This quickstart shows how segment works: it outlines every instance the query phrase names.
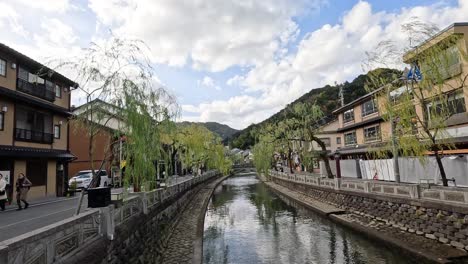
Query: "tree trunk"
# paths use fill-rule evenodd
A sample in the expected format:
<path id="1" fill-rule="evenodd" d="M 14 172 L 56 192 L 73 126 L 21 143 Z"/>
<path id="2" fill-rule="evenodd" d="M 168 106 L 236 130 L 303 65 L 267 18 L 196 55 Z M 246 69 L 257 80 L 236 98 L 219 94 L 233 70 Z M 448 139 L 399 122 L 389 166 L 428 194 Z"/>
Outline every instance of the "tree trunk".
<path id="1" fill-rule="evenodd" d="M 434 151 L 437 164 L 439 169 L 443 184 L 443 186 L 448 186 L 448 183 L 444 167 L 440 156 L 438 150 L 436 150 Z"/>
<path id="2" fill-rule="evenodd" d="M 292 163 L 292 152 L 291 148 L 288 147 L 288 163 L 291 175 L 292 174 L 294 173 Z"/>
<path id="3" fill-rule="evenodd" d="M 322 154 L 320 154 L 320 156 L 324 162 L 328 178 L 334 178 L 330 165 L 329 159 L 328 159 L 326 146 L 323 141 L 316 137 L 312 135 L 311 136 L 312 141 L 315 141 L 321 148 Z"/>

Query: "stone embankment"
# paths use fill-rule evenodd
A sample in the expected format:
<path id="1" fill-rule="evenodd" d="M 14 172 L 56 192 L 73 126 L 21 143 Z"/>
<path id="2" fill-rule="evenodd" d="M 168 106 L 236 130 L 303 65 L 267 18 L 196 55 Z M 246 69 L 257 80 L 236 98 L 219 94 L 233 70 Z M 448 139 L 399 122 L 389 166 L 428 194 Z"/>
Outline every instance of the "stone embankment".
<path id="1" fill-rule="evenodd" d="M 464 242 L 468 234 L 468 220 L 465 224 L 465 216 L 449 210 L 454 207 L 422 207 L 420 203 L 415 203 L 406 199 L 379 195 L 361 194 L 347 191 L 323 188 L 302 182 L 298 183 L 293 180 L 272 176 L 269 181 L 261 177 L 269 187 L 281 196 L 285 196 L 299 204 L 330 218 L 335 221 L 351 228 L 371 238 L 376 239 L 387 245 L 401 249 L 424 262 L 445 263 L 468 263 L 468 255 L 466 251 Z"/>
<path id="2" fill-rule="evenodd" d="M 199 190 L 189 202 L 178 217 L 174 228 L 168 240 L 167 246 L 162 255 L 162 259 L 161 263 L 173 264 L 194 263 L 202 263 L 203 247 L 203 237 L 205 212 L 211 197 L 215 189 L 226 177 L 223 177 L 212 182 L 204 186 Z"/>

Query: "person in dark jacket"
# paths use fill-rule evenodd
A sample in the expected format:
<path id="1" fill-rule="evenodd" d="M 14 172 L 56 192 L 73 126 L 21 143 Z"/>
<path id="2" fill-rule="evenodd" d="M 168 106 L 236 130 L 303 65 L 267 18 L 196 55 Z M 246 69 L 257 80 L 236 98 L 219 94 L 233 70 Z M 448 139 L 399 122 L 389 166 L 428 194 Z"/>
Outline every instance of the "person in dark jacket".
<path id="1" fill-rule="evenodd" d="M 19 177 L 16 183 L 16 196 L 18 207 L 17 211 L 18 210 L 22 210 L 23 209 L 21 204 L 21 200 L 25 204 L 24 209 L 28 209 L 29 204 L 27 201 L 27 195 L 29 190 L 32 185 L 32 184 L 23 173 L 19 173 Z"/>

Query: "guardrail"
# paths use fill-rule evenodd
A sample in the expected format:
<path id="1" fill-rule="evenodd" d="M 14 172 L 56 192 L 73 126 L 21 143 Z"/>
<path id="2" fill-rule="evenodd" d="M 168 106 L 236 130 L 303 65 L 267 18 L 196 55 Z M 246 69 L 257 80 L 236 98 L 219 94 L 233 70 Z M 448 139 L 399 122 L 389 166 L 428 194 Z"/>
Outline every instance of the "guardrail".
<path id="1" fill-rule="evenodd" d="M 135 193 L 126 198 L 119 207 L 110 206 L 102 208 L 88 210 L 81 214 L 19 236 L 11 239 L 0 242 L 0 264 L 6 264 L 35 263 L 46 264 L 59 262 L 79 252 L 83 247 L 101 237 L 106 237 L 110 240 L 114 240 L 114 235 L 115 227 L 123 224 L 133 218 L 149 213 L 149 210 L 167 201 L 192 188 L 196 185 L 218 175 L 218 171 L 208 171 L 202 175 L 163 189 L 154 190 L 147 192 Z"/>
<path id="2" fill-rule="evenodd" d="M 350 178 L 339 178 L 332 179 L 310 174 L 309 175 L 302 173 L 297 175 L 286 172 L 282 172 L 271 170 L 269 176 L 288 181 L 325 188 L 362 193 L 369 193 L 379 195 L 385 195 L 404 198 L 453 203 L 468 205 L 468 188 L 452 187 L 446 187 L 433 184 L 422 184 L 400 183 L 373 180 Z"/>

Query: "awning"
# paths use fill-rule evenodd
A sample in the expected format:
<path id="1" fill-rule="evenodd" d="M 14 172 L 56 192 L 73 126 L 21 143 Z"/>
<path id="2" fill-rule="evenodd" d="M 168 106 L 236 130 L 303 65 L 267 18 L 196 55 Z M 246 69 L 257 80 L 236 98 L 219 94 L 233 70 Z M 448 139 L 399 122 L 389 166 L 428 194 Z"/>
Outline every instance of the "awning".
<path id="1" fill-rule="evenodd" d="M 65 150 L 46 149 L 38 148 L 33 148 L 13 146 L 6 146 L 2 145 L 0 148 L 0 157 L 13 158 L 46 158 L 51 159 L 72 160 L 77 158 L 69 152 Z"/>

